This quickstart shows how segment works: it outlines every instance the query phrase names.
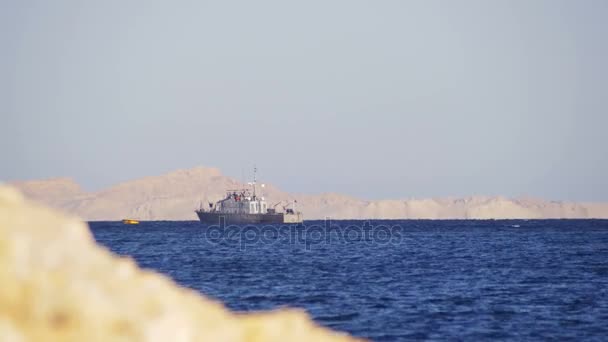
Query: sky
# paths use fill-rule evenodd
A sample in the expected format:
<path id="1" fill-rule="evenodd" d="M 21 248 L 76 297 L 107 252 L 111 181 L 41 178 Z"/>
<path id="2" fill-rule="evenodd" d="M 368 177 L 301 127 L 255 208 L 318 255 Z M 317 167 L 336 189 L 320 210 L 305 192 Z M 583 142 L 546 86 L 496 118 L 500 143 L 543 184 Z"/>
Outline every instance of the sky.
<path id="1" fill-rule="evenodd" d="M 290 192 L 309 193 L 336 192 L 371 199 L 485 195 L 524 196 L 559 200 L 608 201 L 608 1 L 598 0 L 559 0 L 361 1 L 357 0 L 259 1 L 79 1 L 0 0 L 0 180 L 6 181 L 69 176 L 91 191 L 123 181 L 200 165 L 218 167 L 225 174 L 239 179 L 257 165 L 259 178 Z"/>

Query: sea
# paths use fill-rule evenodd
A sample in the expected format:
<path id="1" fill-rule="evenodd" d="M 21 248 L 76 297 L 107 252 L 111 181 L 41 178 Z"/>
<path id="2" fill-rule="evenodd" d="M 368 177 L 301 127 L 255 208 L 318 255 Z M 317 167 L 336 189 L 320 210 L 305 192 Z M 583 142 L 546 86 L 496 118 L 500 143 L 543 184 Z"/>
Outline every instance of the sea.
<path id="1" fill-rule="evenodd" d="M 205 225 L 197 221 L 152 221 L 134 225 L 124 225 L 119 222 L 89 222 L 91 229 L 97 241 L 116 253 L 134 258 L 141 267 L 165 274 L 179 284 L 222 302 L 233 311 L 246 312 L 284 308 L 301 308 L 318 324 L 359 337 L 377 341 L 422 340 L 545 340 L 608 341 L 608 220 L 374 220 L 368 221 L 324 220 L 289 226 L 272 225 L 228 226 L 223 224 Z"/>

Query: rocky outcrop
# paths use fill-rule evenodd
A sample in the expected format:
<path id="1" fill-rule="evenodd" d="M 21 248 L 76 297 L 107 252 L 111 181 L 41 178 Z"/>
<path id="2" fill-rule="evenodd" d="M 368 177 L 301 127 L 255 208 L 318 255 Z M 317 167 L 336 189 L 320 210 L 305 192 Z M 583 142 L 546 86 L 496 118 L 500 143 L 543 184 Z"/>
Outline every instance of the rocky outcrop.
<path id="1" fill-rule="evenodd" d="M 224 195 L 225 189 L 241 188 L 244 184 L 225 176 L 216 168 L 197 167 L 192 169 L 175 171 L 161 176 L 147 177 L 119 184 L 101 191 L 89 193 L 82 191 L 76 183 L 65 179 L 20 182 L 13 184 L 23 190 L 30 198 L 79 216 L 87 220 L 118 220 L 129 217 L 145 220 L 196 220 L 195 209 L 209 201 L 216 201 Z M 322 219 L 328 217 L 336 219 L 490 219 L 517 218 L 523 219 L 546 218 L 608 218 L 608 203 L 576 203 L 547 201 L 535 199 L 510 199 L 502 197 L 483 197 L 392 200 L 367 201 L 339 194 L 331 193 L 312 195 L 290 194 L 268 184 L 263 191 L 272 202 L 296 200 L 306 219 Z"/>
<path id="2" fill-rule="evenodd" d="M 116 256 L 96 245 L 86 225 L 72 217 L 67 217 L 52 210 L 26 202 L 18 192 L 10 188 L 0 186 L 0 341 L 7 342 L 29 341 L 303 341 L 347 341 L 350 337 L 316 326 L 303 311 L 283 310 L 274 312 L 250 314 L 233 314 L 220 304 L 203 297 L 193 291 L 179 287 L 166 277 L 149 271 L 140 270 L 131 259 Z"/>

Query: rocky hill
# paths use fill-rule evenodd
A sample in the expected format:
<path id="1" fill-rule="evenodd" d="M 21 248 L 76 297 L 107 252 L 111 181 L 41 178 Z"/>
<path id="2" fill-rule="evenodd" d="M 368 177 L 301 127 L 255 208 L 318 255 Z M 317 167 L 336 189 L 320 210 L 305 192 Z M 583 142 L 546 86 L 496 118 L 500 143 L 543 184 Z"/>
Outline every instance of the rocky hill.
<path id="1" fill-rule="evenodd" d="M 86 192 L 72 180 L 64 178 L 13 182 L 29 198 L 82 217 L 87 220 L 119 220 L 126 217 L 144 220 L 197 220 L 194 210 L 202 204 L 221 199 L 225 190 L 244 187 L 242 183 L 224 175 L 216 168 L 198 167 L 190 169 L 173 171 L 165 175 L 146 177 L 118 184 L 98 192 Z M 334 193 L 314 195 L 290 194 L 267 183 L 264 192 L 271 205 L 280 201 L 296 200 L 306 219 L 322 219 L 328 217 L 335 219 L 492 219 L 576 218 L 608 218 L 608 203 L 578 203 L 551 201 L 535 199 L 512 199 L 501 197 L 476 196 L 464 198 L 452 198 L 369 201 Z"/>

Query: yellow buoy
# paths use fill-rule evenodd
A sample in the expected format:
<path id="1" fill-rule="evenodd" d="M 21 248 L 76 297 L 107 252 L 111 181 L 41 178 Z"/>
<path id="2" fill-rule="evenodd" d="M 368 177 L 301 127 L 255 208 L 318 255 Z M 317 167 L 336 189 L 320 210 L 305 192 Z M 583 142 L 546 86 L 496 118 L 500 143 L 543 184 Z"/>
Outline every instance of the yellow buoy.
<path id="1" fill-rule="evenodd" d="M 124 224 L 139 224 L 139 221 L 138 220 L 130 219 L 123 219 L 122 222 Z"/>

